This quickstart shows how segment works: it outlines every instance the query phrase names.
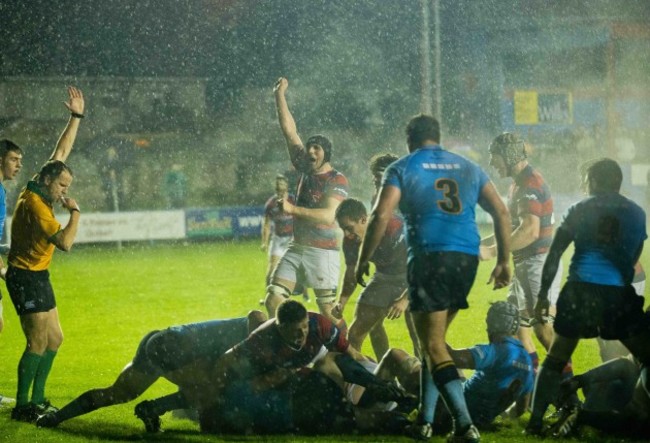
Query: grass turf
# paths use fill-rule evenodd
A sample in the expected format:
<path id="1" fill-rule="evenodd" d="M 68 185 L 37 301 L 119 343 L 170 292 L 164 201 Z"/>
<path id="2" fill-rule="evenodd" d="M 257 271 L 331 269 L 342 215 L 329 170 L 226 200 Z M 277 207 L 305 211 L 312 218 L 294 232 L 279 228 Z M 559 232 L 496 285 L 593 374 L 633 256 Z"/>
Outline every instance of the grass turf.
<path id="1" fill-rule="evenodd" d="M 77 247 L 69 254 L 57 252 L 50 270 L 65 338 L 48 381 L 46 394 L 54 405 L 62 406 L 88 389 L 110 385 L 124 366 L 133 356 L 140 339 L 149 331 L 177 324 L 245 315 L 250 309 L 259 308 L 258 301 L 263 296 L 266 255 L 258 250 L 258 241 L 245 241 L 240 243 L 140 244 L 127 245 L 120 251 L 113 247 Z M 142 424 L 133 414 L 133 407 L 139 401 L 172 392 L 175 386 L 161 379 L 137 401 L 102 409 L 64 423 L 55 429 L 43 429 L 10 420 L 11 407 L 0 408 L 0 441 L 23 442 L 142 441 L 260 441 L 260 436 L 201 436 L 195 423 L 163 416 L 164 434 L 146 435 Z M 448 334 L 448 342 L 457 348 L 487 341 L 484 319 L 490 302 L 505 298 L 506 290 L 492 291 L 486 284 L 492 263 L 481 263 L 470 301 L 470 309 L 459 313 Z M 16 382 L 16 366 L 24 347 L 24 340 L 17 317 L 6 292 L 3 287 L 5 329 L 0 339 L 0 393 L 14 397 Z M 527 420 L 500 424 L 494 432 L 482 432 L 483 442 L 540 441 L 524 438 L 521 433 Z M 411 441 L 410 439 L 391 436 L 363 436 L 346 435 L 318 437 L 275 436 L 263 439 L 270 441 Z M 574 355 L 574 369 L 578 374 L 598 364 L 597 346 L 592 339 L 580 343 Z M 393 347 L 412 350 L 402 319 L 385 323 Z M 591 441 L 622 441 L 602 437 L 588 431 L 586 437 Z M 350 305 L 344 314 L 350 323 L 354 308 Z M 372 354 L 367 340 L 363 351 Z M 313 300 L 308 308 L 317 309 Z M 442 437 L 434 437 L 433 441 L 443 441 Z"/>

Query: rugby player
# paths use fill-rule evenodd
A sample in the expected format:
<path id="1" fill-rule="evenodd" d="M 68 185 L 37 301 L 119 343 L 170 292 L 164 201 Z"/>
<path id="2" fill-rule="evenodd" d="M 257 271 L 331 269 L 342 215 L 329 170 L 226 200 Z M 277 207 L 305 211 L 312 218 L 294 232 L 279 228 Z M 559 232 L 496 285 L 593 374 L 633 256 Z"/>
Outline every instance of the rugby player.
<path id="1" fill-rule="evenodd" d="M 570 244 L 574 242 L 574 253 L 571 259 L 568 278 L 560 293 L 557 305 L 557 315 L 554 325 L 555 334 L 550 350 L 539 371 L 536 382 L 531 416 L 525 432 L 538 435 L 543 433 L 543 419 L 548 406 L 556 397 L 561 379 L 561 372 L 581 338 L 601 337 L 620 340 L 645 367 L 650 363 L 650 331 L 643 310 L 644 298 L 637 295 L 633 287 L 634 266 L 640 257 L 647 234 L 645 212 L 637 204 L 619 194 L 623 176 L 620 166 L 613 159 L 604 158 L 589 162 L 584 177 L 588 197 L 570 207 L 556 233 L 543 269 L 541 286 L 535 311 L 536 318 L 540 319 L 548 315 L 550 304 L 548 293 L 556 274 L 561 256 Z"/>
<path id="2" fill-rule="evenodd" d="M 278 305 L 292 293 L 298 282 L 305 288 L 313 288 L 315 296 L 320 312 L 335 321 L 331 314 L 338 284 L 340 268 L 339 248 L 335 220 L 335 212 L 340 202 L 348 196 L 348 182 L 344 175 L 334 169 L 331 165 L 332 145 L 330 140 L 322 135 L 313 135 L 304 144 L 298 134 L 294 118 L 289 110 L 285 95 L 288 87 L 287 78 L 279 78 L 275 85 L 274 91 L 279 123 L 286 141 L 289 157 L 296 170 L 300 172 L 295 204 L 285 200 L 280 202 L 283 212 L 294 217 L 294 240 L 278 264 L 266 293 L 265 304 L 270 317 L 274 316 Z"/>
<path id="3" fill-rule="evenodd" d="M 9 140 L 4 139 L 0 141 L 0 237 L 4 229 L 6 217 L 6 190 L 2 182 L 14 179 L 22 167 L 22 160 L 23 154 L 21 148 Z M 0 334 L 4 326 L 3 315 L 2 294 L 0 291 Z M 4 280 L 7 269 L 1 256 L 0 259 L 0 278 Z M 0 394 L 0 406 L 5 404 L 14 403 L 14 399 Z M 4 249 L 8 250 L 8 245 L 0 245 Z"/>
<path id="4" fill-rule="evenodd" d="M 407 142 L 410 154 L 393 163 L 385 172 L 379 196 L 369 220 L 355 272 L 357 281 L 365 286 L 364 276 L 368 274 L 370 260 L 379 244 L 398 204 L 407 226 L 409 303 L 421 346 L 425 366 L 422 371 L 423 377 L 432 376 L 438 390 L 453 417 L 455 425 L 452 441 L 479 441 L 480 436 L 468 412 L 458 372 L 445 344 L 446 331 L 458 310 L 468 308 L 466 299 L 477 271 L 480 239 L 475 219 L 475 205 L 480 204 L 493 218 L 497 244 L 497 263 L 489 278 L 495 289 L 507 286 L 510 280 L 509 255 L 509 242 L 510 232 L 508 211 L 485 172 L 477 165 L 456 154 L 444 150 L 440 145 L 440 130 L 438 121 L 431 116 L 419 115 L 410 120 L 406 128 Z M 431 390 L 433 383 L 421 383 Z"/>
<path id="5" fill-rule="evenodd" d="M 540 285 L 542 268 L 553 236 L 554 223 L 553 202 L 551 191 L 540 172 L 529 164 L 524 140 L 516 134 L 505 132 L 495 138 L 489 146 L 490 164 L 498 173 L 501 178 L 509 177 L 513 179 L 508 194 L 508 206 L 511 218 L 512 233 L 510 239 L 510 247 L 513 255 L 514 271 L 513 279 L 509 288 L 508 301 L 518 308 L 520 312 L 521 326 L 518 333 L 521 341 L 530 354 L 536 369 L 539 361 L 534 343 L 532 339 L 531 328 L 544 348 L 548 351 L 553 337 L 552 320 L 555 313 L 555 306 L 560 288 L 561 272 L 557 273 L 549 292 L 549 299 L 552 307 L 549 315 L 542 323 L 533 321 L 536 299 Z M 494 235 L 482 239 L 480 258 L 484 260 L 495 258 Z M 569 378 L 572 374 L 570 365 L 564 370 Z"/>
<path id="6" fill-rule="evenodd" d="M 377 328 L 383 329 L 383 318 L 395 319 L 404 314 L 408 306 L 406 272 L 406 246 L 402 219 L 395 214 L 390 221 L 386 232 L 372 258 L 375 268 L 375 273 L 361 292 L 354 313 L 354 317 L 348 332 L 348 340 L 355 349 L 360 350 L 366 337 L 371 330 Z M 366 209 L 362 202 L 353 198 L 348 198 L 341 203 L 337 209 L 336 216 L 337 222 L 344 233 L 343 250 L 346 268 L 341 293 L 332 314 L 341 319 L 346 305 L 357 285 L 354 270 L 358 256 L 360 243 L 365 233 L 368 219 Z M 379 360 L 389 350 L 388 336 L 385 340 L 371 341 L 375 355 Z"/>
<path id="7" fill-rule="evenodd" d="M 201 382 L 204 375 L 217 359 L 233 346 L 243 340 L 267 318 L 261 311 L 252 311 L 245 317 L 210 321 L 170 327 L 164 330 L 155 330 L 146 334 L 139 344 L 134 357 L 125 367 L 111 386 L 87 391 L 59 410 L 42 415 L 35 424 L 40 427 L 54 427 L 64 421 L 93 411 L 105 407 L 128 402 L 142 395 L 154 382 L 163 377 L 180 385 Z M 136 408 L 136 416 L 144 421 L 147 432 L 156 432 L 160 430 L 160 415 L 167 410 L 186 409 L 189 405 L 181 391 L 158 400 L 141 402 Z"/>

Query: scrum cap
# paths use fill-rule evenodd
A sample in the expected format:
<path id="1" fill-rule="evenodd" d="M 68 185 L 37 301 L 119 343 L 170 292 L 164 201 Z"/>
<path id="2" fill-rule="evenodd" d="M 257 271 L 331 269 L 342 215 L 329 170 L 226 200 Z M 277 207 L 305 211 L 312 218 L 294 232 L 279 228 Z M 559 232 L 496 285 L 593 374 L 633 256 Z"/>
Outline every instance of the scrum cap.
<path id="1" fill-rule="evenodd" d="M 521 161 L 527 158 L 524 141 L 517 135 L 513 133 L 505 132 L 495 138 L 490 145 L 488 150 L 490 154 L 494 154 L 502 156 L 507 166 L 510 168 L 514 166 Z"/>
<path id="2" fill-rule="evenodd" d="M 491 305 L 488 311 L 486 321 L 488 335 L 510 335 L 517 332 L 519 325 L 519 312 L 515 306 L 505 301 L 500 301 Z"/>
<path id="3" fill-rule="evenodd" d="M 326 137 L 322 135 L 313 135 L 306 141 L 305 145 L 306 149 L 313 145 L 320 145 L 324 152 L 324 162 L 329 162 L 331 158 L 332 144 L 330 140 Z"/>

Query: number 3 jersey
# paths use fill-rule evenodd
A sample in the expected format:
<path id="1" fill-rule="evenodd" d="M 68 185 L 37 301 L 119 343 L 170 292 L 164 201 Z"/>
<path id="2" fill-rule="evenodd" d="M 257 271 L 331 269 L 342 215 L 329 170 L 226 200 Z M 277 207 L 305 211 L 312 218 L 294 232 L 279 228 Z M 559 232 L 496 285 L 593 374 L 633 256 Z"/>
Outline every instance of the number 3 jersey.
<path id="1" fill-rule="evenodd" d="M 384 174 L 383 186 L 393 186 L 401 190 L 400 210 L 406 220 L 409 258 L 426 252 L 454 251 L 478 256 L 480 237 L 475 219 L 475 209 L 482 189 L 489 181 L 487 174 L 478 165 L 463 157 L 445 150 L 436 145 L 423 147 L 391 164 Z"/>

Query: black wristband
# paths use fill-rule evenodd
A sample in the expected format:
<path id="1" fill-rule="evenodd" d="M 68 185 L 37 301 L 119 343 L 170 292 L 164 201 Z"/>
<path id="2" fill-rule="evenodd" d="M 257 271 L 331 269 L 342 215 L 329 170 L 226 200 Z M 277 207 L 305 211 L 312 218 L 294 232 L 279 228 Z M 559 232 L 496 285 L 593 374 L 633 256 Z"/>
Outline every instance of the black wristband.
<path id="1" fill-rule="evenodd" d="M 71 116 L 74 118 L 82 119 L 85 118 L 85 115 L 73 112 L 71 112 Z"/>
<path id="2" fill-rule="evenodd" d="M 71 210 L 70 208 L 70 213 L 75 212 L 75 211 L 80 213 L 81 212 L 80 209 L 76 208 L 72 208 Z"/>

